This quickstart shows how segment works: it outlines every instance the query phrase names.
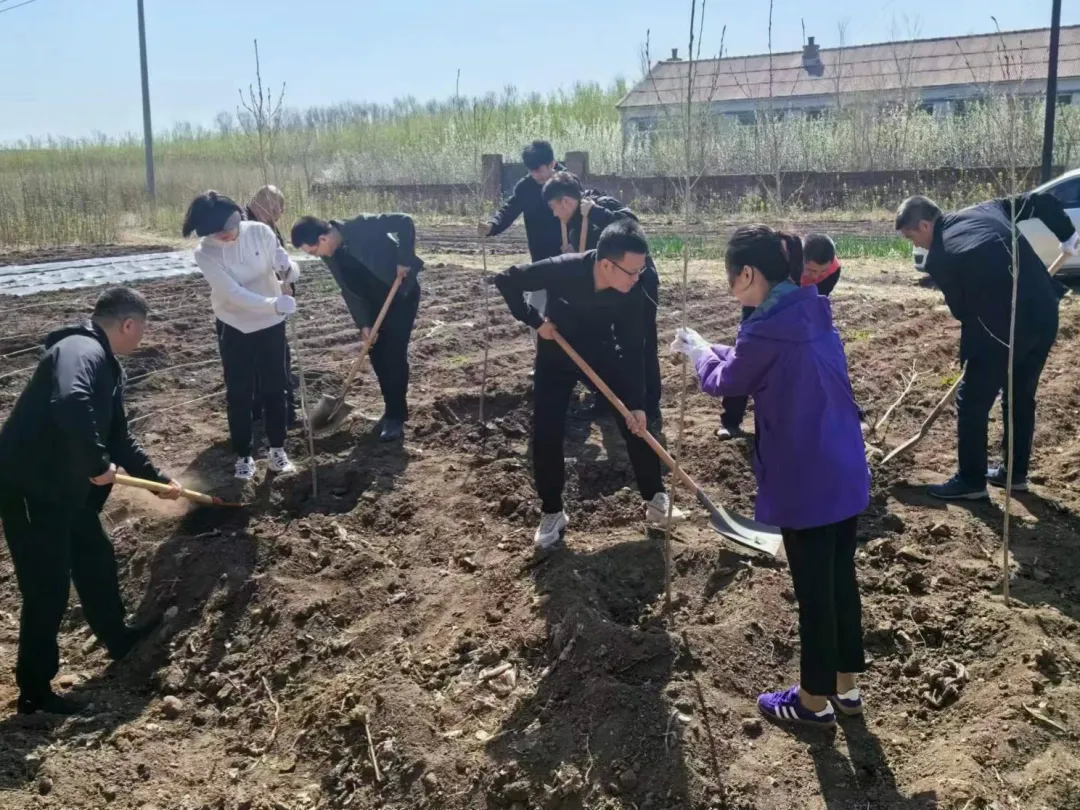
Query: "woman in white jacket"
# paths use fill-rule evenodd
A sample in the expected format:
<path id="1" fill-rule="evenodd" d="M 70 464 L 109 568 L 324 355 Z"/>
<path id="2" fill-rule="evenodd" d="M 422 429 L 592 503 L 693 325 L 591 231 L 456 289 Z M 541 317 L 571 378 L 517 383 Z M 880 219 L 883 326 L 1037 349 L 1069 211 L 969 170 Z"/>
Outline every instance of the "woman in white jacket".
<path id="1" fill-rule="evenodd" d="M 243 220 L 241 207 L 224 195 L 209 191 L 193 199 L 182 227 L 184 237 L 194 232 L 202 238 L 194 251 L 194 259 L 211 288 L 211 304 L 217 320 L 216 329 L 225 378 L 228 424 L 232 446 L 237 456 L 235 477 L 246 481 L 254 479 L 255 463 L 252 454 L 252 417 L 256 377 L 262 397 L 269 451 L 269 470 L 276 473 L 290 472 L 294 469 L 284 449 L 287 426 L 286 388 L 288 383 L 285 318 L 296 311 L 295 298 L 283 293 L 283 286 L 296 282 L 298 270 L 267 225 Z"/>

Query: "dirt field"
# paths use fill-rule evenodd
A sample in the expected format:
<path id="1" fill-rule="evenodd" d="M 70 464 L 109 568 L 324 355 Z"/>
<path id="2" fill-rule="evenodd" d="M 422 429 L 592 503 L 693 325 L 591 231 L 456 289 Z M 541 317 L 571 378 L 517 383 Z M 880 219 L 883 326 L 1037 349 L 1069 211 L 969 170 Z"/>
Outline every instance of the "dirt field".
<path id="1" fill-rule="evenodd" d="M 117 490 L 107 506 L 130 610 L 142 617 L 168 612 L 166 624 L 128 663 L 110 669 L 74 606 L 63 627 L 61 685 L 93 701 L 97 713 L 65 722 L 13 715 L 18 596 L 6 553 L 0 557 L 0 803 L 5 808 L 505 808 L 808 810 L 1028 810 L 1080 808 L 1080 553 L 1080 445 L 1077 422 L 1080 309 L 1072 297 L 1063 302 L 1061 336 L 1044 377 L 1031 493 L 1016 508 L 1011 608 L 1000 597 L 1001 503 L 947 509 L 926 499 L 921 489 L 954 469 L 954 418 L 949 411 L 914 455 L 875 472 L 873 504 L 863 522 L 859 563 L 870 668 L 863 682 L 869 714 L 832 734 L 781 730 L 756 718 L 756 693 L 795 682 L 798 669 L 796 617 L 786 565 L 736 549 L 710 532 L 701 511 L 675 537 L 674 608 L 663 612 L 663 537 L 646 533 L 627 460 L 611 423 L 575 421 L 567 441 L 569 531 L 564 549 L 536 558 L 530 540 L 538 513 L 529 467 L 531 340 L 494 297 L 486 437 L 476 420 L 484 328 L 477 256 L 464 267 L 431 255 L 412 349 L 411 419 L 404 448 L 379 445 L 369 433 L 380 402 L 370 370 L 353 399 L 361 414 L 344 429 L 317 440 L 319 496 L 313 497 L 301 430 L 289 437 L 300 474 L 260 482 L 252 505 L 240 510 L 192 509 Z M 135 430 L 155 458 L 191 486 L 227 492 L 232 472 L 206 283 L 191 277 L 142 285 L 157 310 L 145 346 L 126 362 Z M 848 262 L 833 302 L 859 400 L 876 418 L 899 393 L 901 371 L 921 374 L 878 447 L 890 448 L 911 434 L 957 374 L 958 330 L 936 292 L 918 288 L 907 263 Z M 314 396 L 338 386 L 359 338 L 326 272 L 317 270 L 302 282 L 299 352 Z M 718 501 L 750 515 L 755 491 L 744 442 L 721 445 L 713 437 L 719 405 L 693 390 L 685 430 L 684 465 Z M 86 310 L 92 290 L 2 301 L 0 407 L 5 413 L 22 387 L 42 330 Z M 717 341 L 732 338 L 739 315 L 713 265 L 695 265 L 688 322 Z M 680 367 L 664 363 L 667 442 L 676 444 Z M 678 284 L 665 277 L 661 305 L 662 343 L 680 322 Z"/>

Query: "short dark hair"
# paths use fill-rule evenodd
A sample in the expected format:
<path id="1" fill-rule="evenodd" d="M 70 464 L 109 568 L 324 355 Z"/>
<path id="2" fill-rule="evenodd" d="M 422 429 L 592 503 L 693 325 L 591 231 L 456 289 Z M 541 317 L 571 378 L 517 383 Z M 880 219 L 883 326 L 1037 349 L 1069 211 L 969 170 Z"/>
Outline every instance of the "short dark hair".
<path id="1" fill-rule="evenodd" d="M 631 219 L 621 219 L 614 222 L 606 227 L 602 232 L 597 243 L 596 254 L 597 259 L 621 260 L 626 253 L 631 253 L 647 255 L 649 251 L 648 240 L 640 225 Z"/>
<path id="2" fill-rule="evenodd" d="M 108 289 L 98 297 L 92 314 L 95 320 L 118 324 L 130 319 L 146 321 L 149 311 L 149 305 L 143 295 L 130 287 L 121 286 Z"/>
<path id="3" fill-rule="evenodd" d="M 188 207 L 182 226 L 182 236 L 187 237 L 194 233 L 201 237 L 221 232 L 225 229 L 226 224 L 233 213 L 242 212 L 241 206 L 227 196 L 213 190 L 208 190 L 194 198 Z"/>
<path id="4" fill-rule="evenodd" d="M 920 222 L 924 221 L 933 223 L 941 216 L 942 212 L 939 206 L 927 197 L 920 195 L 915 195 L 904 200 L 898 208 L 895 221 L 895 229 L 899 231 L 916 226 Z"/>
<path id="5" fill-rule="evenodd" d="M 543 140 L 535 140 L 524 148 L 522 154 L 522 159 L 527 169 L 531 171 L 555 162 L 554 150 L 550 142 Z"/>
<path id="6" fill-rule="evenodd" d="M 745 266 L 755 267 L 772 286 L 791 278 L 800 276 L 802 271 L 802 257 L 801 242 L 798 237 L 763 225 L 746 225 L 737 229 L 728 242 L 725 255 L 725 261 L 729 279 L 735 279 Z M 794 249 L 797 242 L 800 249 Z"/>
<path id="7" fill-rule="evenodd" d="M 580 201 L 583 195 L 583 188 L 577 176 L 568 171 L 558 171 L 543 185 L 542 194 L 544 202 L 549 203 L 553 200 L 564 198 L 570 198 Z"/>
<path id="8" fill-rule="evenodd" d="M 330 223 L 311 215 L 301 217 L 295 222 L 291 230 L 291 241 L 293 246 L 298 249 L 306 245 L 313 246 L 317 244 L 320 237 L 329 233 L 331 228 Z"/>
<path id="9" fill-rule="evenodd" d="M 810 234 L 803 239 L 803 253 L 804 261 L 811 261 L 821 265 L 829 265 L 836 257 L 835 244 L 831 238 L 824 234 Z"/>

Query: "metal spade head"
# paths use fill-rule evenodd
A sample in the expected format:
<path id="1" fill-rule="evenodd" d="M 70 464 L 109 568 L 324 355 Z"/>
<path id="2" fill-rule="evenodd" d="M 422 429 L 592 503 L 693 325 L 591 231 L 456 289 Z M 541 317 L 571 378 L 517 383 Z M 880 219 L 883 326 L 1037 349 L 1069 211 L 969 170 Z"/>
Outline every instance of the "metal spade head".
<path id="1" fill-rule="evenodd" d="M 713 504 L 703 492 L 698 490 L 698 501 L 710 512 L 710 526 L 718 533 L 733 542 L 755 551 L 776 556 L 782 544 L 782 535 L 778 529 L 740 516 L 727 511 L 724 507 Z"/>
<path id="2" fill-rule="evenodd" d="M 340 425 L 352 411 L 353 407 L 342 399 L 324 394 L 312 409 L 309 415 L 309 423 L 313 432 L 325 432 L 333 429 Z"/>

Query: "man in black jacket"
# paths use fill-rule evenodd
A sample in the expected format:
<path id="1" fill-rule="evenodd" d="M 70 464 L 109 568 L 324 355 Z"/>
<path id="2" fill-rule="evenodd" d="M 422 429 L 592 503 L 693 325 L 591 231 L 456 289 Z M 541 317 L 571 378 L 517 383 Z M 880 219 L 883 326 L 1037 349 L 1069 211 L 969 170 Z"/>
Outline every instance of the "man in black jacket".
<path id="1" fill-rule="evenodd" d="M 540 339 L 535 364 L 533 450 L 534 476 L 543 514 L 534 539 L 539 548 L 548 548 L 560 540 L 569 521 L 563 507 L 564 468 L 563 441 L 568 400 L 582 373 L 553 339 L 554 327 L 613 390 L 631 412 L 630 421 L 618 420 L 642 498 L 647 502 L 646 517 L 651 524 L 663 524 L 670 504 L 662 482 L 660 460 L 641 437 L 646 433 L 644 363 L 643 357 L 645 317 L 644 298 L 638 281 L 645 268 L 649 245 L 638 224 L 626 219 L 609 226 L 600 237 L 596 250 L 556 257 L 523 266 L 513 267 L 491 278 L 517 320 L 537 330 Z M 547 318 L 523 300 L 523 293 L 547 288 L 550 294 Z M 680 519 L 684 515 L 676 509 L 674 516 Z"/>
<path id="2" fill-rule="evenodd" d="M 155 628 L 156 622 L 127 627 L 113 547 L 98 518 L 120 467 L 135 477 L 172 484 L 171 499 L 179 496 L 179 486 L 155 467 L 129 431 L 123 400 L 123 372 L 116 356 L 132 353 L 142 339 L 149 307 L 136 291 L 123 287 L 107 290 L 97 301 L 91 322 L 53 332 L 46 338 L 44 355 L 0 431 L 0 515 L 23 601 L 16 678 L 20 691 L 17 707 L 20 713 L 48 712 L 72 715 L 81 707 L 53 693 L 50 682 L 60 668 L 57 636 L 67 604 L 70 582 L 75 584 L 89 626 L 115 660 L 121 659 Z"/>
<path id="3" fill-rule="evenodd" d="M 1006 391 L 1013 282 L 1013 229 L 1017 222 L 1037 217 L 1059 238 L 1062 250 L 1075 256 L 1080 238 L 1060 203 L 1050 194 L 1033 193 L 984 203 L 952 214 L 943 214 L 936 204 L 921 195 L 903 201 L 896 216 L 896 229 L 917 247 L 928 251 L 925 269 L 944 295 L 952 315 L 961 322 L 960 359 L 968 367 L 957 397 L 959 471 L 950 481 L 929 489 L 931 496 L 947 500 L 978 500 L 988 498 L 986 484 L 1004 488 L 1011 472 L 1013 489 L 1025 490 L 1035 423 L 1036 393 L 1042 370 L 1056 338 L 1058 324 L 1059 286 L 1023 236 L 1017 235 L 1018 266 L 1014 360 L 1014 403 L 1002 396 L 1003 420 L 1007 427 L 1009 406 L 1014 409 L 1014 470 L 1007 471 L 1004 464 L 994 469 L 987 469 L 987 417 L 996 397 Z M 1008 436 L 1006 431 L 1002 452 L 1007 461 Z"/>
<path id="4" fill-rule="evenodd" d="M 301 218 L 293 227 L 290 238 L 294 246 L 313 256 L 321 257 L 329 268 L 362 337 L 366 341 L 396 277 L 402 281 L 370 352 L 371 363 L 378 379 L 386 410 L 381 421 L 380 440 L 387 442 L 402 440 L 404 424 L 408 420 L 407 395 L 409 378 L 408 347 L 419 306 L 420 294 L 419 276 L 424 264 L 415 254 L 416 231 L 412 218 L 405 214 L 394 213 L 373 215 L 363 214 L 346 221 L 325 221 L 309 216 Z"/>
<path id="5" fill-rule="evenodd" d="M 524 215 L 527 240 L 531 258 L 533 262 L 560 255 L 563 247 L 560 222 L 555 218 L 541 194 L 543 186 L 555 173 L 565 168 L 555 160 L 553 148 L 548 141 L 535 140 L 522 151 L 522 159 L 529 173 L 517 182 L 510 198 L 489 222 L 480 222 L 478 228 L 481 237 L 492 237 L 508 229 L 519 216 Z M 528 302 L 541 314 L 545 312 L 546 294 L 542 289 L 529 293 Z"/>
<path id="6" fill-rule="evenodd" d="M 576 176 L 568 171 L 558 171 L 543 186 L 542 196 L 558 221 L 566 223 L 568 235 L 568 252 L 577 252 L 581 245 L 581 232 L 583 223 L 587 224 L 585 250 L 595 250 L 601 234 L 607 226 L 618 220 L 627 219 L 638 222 L 636 214 L 617 199 L 594 190 L 585 190 Z M 661 379 L 658 348 L 657 317 L 659 290 L 659 279 L 655 263 L 649 254 L 638 285 L 644 294 L 645 317 L 645 409 L 651 432 L 657 435 L 662 431 L 661 398 Z M 595 395 L 594 413 L 602 407 L 602 397 Z"/>

